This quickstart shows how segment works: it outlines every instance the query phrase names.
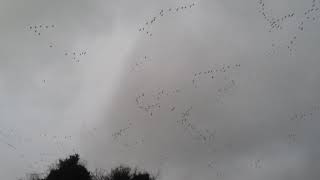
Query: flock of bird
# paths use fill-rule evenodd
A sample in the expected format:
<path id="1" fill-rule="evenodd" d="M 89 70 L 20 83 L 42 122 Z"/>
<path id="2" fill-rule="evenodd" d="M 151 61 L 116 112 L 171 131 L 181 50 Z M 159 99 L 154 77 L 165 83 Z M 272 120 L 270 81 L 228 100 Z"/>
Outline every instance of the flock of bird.
<path id="1" fill-rule="evenodd" d="M 162 99 L 166 97 L 172 97 L 177 95 L 183 92 L 180 88 L 172 89 L 170 90 L 160 89 L 152 93 L 146 93 L 144 92 L 137 95 L 135 99 L 136 106 L 147 114 L 151 117 L 153 116 L 155 111 L 159 110 L 162 108 L 169 110 L 171 112 L 175 111 L 177 105 L 171 105 L 168 107 L 162 104 Z M 181 114 L 181 118 L 178 120 L 176 122 L 189 132 L 193 138 L 202 142 L 206 144 L 212 144 L 215 136 L 216 131 L 211 132 L 209 129 L 201 129 L 196 126 L 189 118 L 192 107 L 191 107 Z M 225 74 L 237 68 L 240 68 L 241 64 L 230 64 L 228 65 L 224 64 L 219 67 L 210 69 L 206 71 L 203 71 L 195 73 L 192 81 L 194 86 L 197 80 L 198 81 L 206 77 L 216 76 L 219 74 Z M 223 86 L 217 89 L 217 101 L 221 103 L 223 98 L 232 91 L 236 86 L 235 80 L 225 80 Z M 116 134 L 120 136 L 127 128 L 126 128 L 121 131 Z"/>
<path id="2" fill-rule="evenodd" d="M 166 97 L 174 96 L 182 92 L 181 89 L 165 90 L 167 89 L 161 89 L 148 96 L 147 93 L 140 93 L 136 98 L 136 106 L 147 114 L 152 117 L 154 113 L 162 107 L 163 107 L 161 100 Z M 188 131 L 193 136 L 205 143 L 213 143 L 216 135 L 215 129 L 213 132 L 208 129 L 199 129 L 191 120 L 191 112 L 193 108 L 191 105 L 189 108 L 181 113 L 180 119 L 176 120 L 176 122 Z M 267 9 L 264 0 L 258 0 L 259 12 L 267 22 L 268 32 L 273 32 L 282 30 L 287 21 L 297 19 L 298 14 L 294 12 L 290 12 L 280 17 L 273 16 L 270 10 Z M 192 80 L 193 87 L 198 88 L 200 82 L 207 78 L 213 80 L 220 74 L 225 74 L 240 67 L 240 64 L 224 64 L 219 67 L 210 68 L 204 71 L 201 71 L 194 73 Z M 162 17 L 189 9 L 193 8 L 196 4 L 190 4 L 173 8 L 161 9 L 159 13 L 147 21 L 137 30 L 140 32 L 151 37 L 153 35 L 151 31 L 154 24 L 160 21 Z M 313 0 L 311 6 L 303 12 L 301 19 L 297 24 L 297 28 L 300 32 L 304 31 L 306 22 L 314 22 L 320 18 L 320 2 Z M 320 106 L 316 105 L 309 111 L 296 113 L 289 119 L 296 124 L 309 118 L 316 112 L 320 112 Z M 219 101 L 234 88 L 237 86 L 235 80 L 228 80 L 223 87 L 217 89 L 217 97 Z M 57 26 L 53 25 L 45 25 L 41 24 L 37 25 L 28 26 L 28 30 L 35 35 L 39 36 L 49 29 L 53 29 Z M 45 133 L 40 135 L 40 137 L 50 139 L 59 146 L 72 140 L 72 136 L 51 136 Z M 75 62 L 80 62 L 80 58 L 81 58 L 87 55 L 87 50 L 81 51 L 65 51 L 64 56 L 69 57 Z M 145 56 L 132 66 L 132 71 L 140 71 L 144 66 L 153 60 L 149 57 Z M 113 140 L 118 141 L 120 136 L 128 136 L 128 130 L 133 126 L 130 122 L 128 127 L 122 128 L 111 134 Z M 10 134 L 0 130 L 0 139 L 1 143 L 6 145 L 12 149 L 17 150 L 15 145 L 6 141 L 11 135 Z M 297 39 L 297 33 L 288 40 L 286 46 L 292 55 Z M 291 142 L 295 142 L 297 137 L 296 129 L 296 125 L 293 129 L 292 127 L 287 135 L 290 141 Z M 262 168 L 262 160 L 258 159 L 251 162 L 251 167 L 256 168 Z M 39 162 L 35 162 L 35 164 L 39 164 L 41 162 L 49 162 L 49 154 L 41 153 L 41 158 Z M 130 144 L 125 142 L 125 146 L 130 146 L 142 144 L 144 140 L 140 139 Z M 273 49 L 281 47 L 272 42 L 273 51 L 268 54 L 274 54 L 275 50 Z M 168 108 L 170 112 L 176 111 L 176 105 L 172 105 Z M 216 175 L 220 177 L 225 175 L 222 171 L 218 171 Z M 216 166 L 214 162 L 209 162 L 208 166 L 212 168 Z M 50 42 L 48 47 L 54 48 L 55 44 Z M 42 83 L 46 83 L 45 79 Z"/>
<path id="3" fill-rule="evenodd" d="M 308 21 L 314 21 L 318 20 L 320 13 L 319 15 L 320 11 L 319 11 L 320 6 L 320 2 L 316 1 L 317 0 L 312 0 L 312 2 L 311 7 L 310 7 L 304 11 L 302 19 L 298 25 L 298 29 L 301 31 L 303 31 L 305 22 Z"/>
<path id="4" fill-rule="evenodd" d="M 80 62 L 80 58 L 86 55 L 87 53 L 88 52 L 84 50 L 82 51 L 77 51 L 65 52 L 64 55 L 70 57 L 71 57 L 72 60 L 76 62 Z"/>
<path id="5" fill-rule="evenodd" d="M 148 94 L 144 92 L 137 95 L 135 99 L 136 105 L 136 106 L 150 116 L 153 116 L 155 111 L 159 110 L 164 105 L 161 105 L 161 102 L 162 98 L 167 97 L 171 97 L 181 93 L 182 91 L 181 89 L 177 88 L 172 90 L 161 89 L 153 93 Z M 219 67 L 210 69 L 205 71 L 201 71 L 194 74 L 192 81 L 193 86 L 197 88 L 197 82 L 207 77 L 211 79 L 215 79 L 213 78 L 219 75 L 217 74 L 225 74 L 232 70 L 237 69 L 235 68 L 240 68 L 240 64 L 224 64 Z M 222 103 L 221 99 L 233 89 L 236 85 L 235 80 L 230 80 L 232 81 L 228 81 L 220 88 L 218 88 L 217 93 L 217 101 Z M 172 104 L 169 108 L 167 107 L 171 112 L 176 110 L 176 106 Z"/>
<path id="6" fill-rule="evenodd" d="M 297 139 L 298 131 L 300 127 L 305 121 L 312 120 L 313 115 L 319 112 L 320 112 L 320 106 L 318 103 L 317 105 L 313 105 L 310 109 L 304 112 L 298 112 L 293 114 L 289 119 L 291 123 L 291 126 L 288 133 L 287 132 L 288 142 L 290 144 L 296 143 Z"/>
<path id="7" fill-rule="evenodd" d="M 47 25 L 41 24 L 39 25 L 33 25 L 27 26 L 27 29 L 32 32 L 36 35 L 38 36 L 42 35 L 44 31 L 46 31 L 50 29 L 53 29 L 57 26 L 53 24 L 51 25 Z M 85 50 L 77 50 L 69 51 L 65 50 L 64 52 L 64 56 L 69 57 L 70 57 L 71 60 L 76 63 L 79 63 L 81 58 L 87 55 L 87 51 Z M 49 42 L 48 45 L 50 49 L 52 49 L 56 47 L 56 44 L 52 42 Z M 43 83 L 45 83 L 44 81 Z"/>
<path id="8" fill-rule="evenodd" d="M 285 15 L 281 17 L 272 16 L 271 13 L 266 10 L 265 4 L 263 0 L 259 0 L 258 2 L 259 6 L 259 12 L 267 22 L 270 29 L 269 28 L 269 32 L 271 32 L 277 30 L 282 30 L 283 28 L 283 23 L 287 20 L 293 17 L 294 17 L 295 13 L 292 12 Z"/>
<path id="9" fill-rule="evenodd" d="M 208 144 L 213 143 L 215 136 L 216 131 L 215 130 L 212 132 L 208 129 L 202 130 L 198 128 L 195 124 L 191 122 L 190 117 L 190 111 L 192 110 L 192 106 L 182 113 L 181 114 L 181 119 L 177 120 L 177 123 L 181 125 L 187 130 L 191 133 L 191 135 L 195 137 L 196 139 L 200 139 L 203 143 L 207 143 Z"/>
<path id="10" fill-rule="evenodd" d="M 139 100 L 144 97 L 144 93 L 140 93 L 142 94 L 140 95 L 136 98 L 136 104 L 138 107 L 140 109 L 144 111 L 151 116 L 152 116 L 154 111 L 158 109 L 160 109 L 161 105 L 160 107 L 160 103 L 156 102 L 152 104 L 145 104 L 141 101 Z"/>
<path id="11" fill-rule="evenodd" d="M 113 140 L 118 140 L 118 139 L 120 136 L 129 135 L 125 132 L 127 132 L 131 125 L 131 122 L 128 127 L 124 128 L 122 128 L 116 132 L 112 134 Z"/>
<path id="12" fill-rule="evenodd" d="M 282 16 L 278 17 L 272 15 L 271 11 L 267 10 L 266 6 L 263 0 L 258 0 L 259 8 L 259 12 L 268 23 L 269 32 L 281 31 L 289 20 L 293 21 L 297 19 L 297 14 L 292 11 Z M 194 123 L 189 119 L 190 113 L 192 106 L 181 114 L 181 119 L 177 120 L 177 123 L 181 125 L 186 129 L 190 131 L 193 135 L 197 136 L 203 141 L 210 140 L 214 138 L 215 133 L 209 133 L 209 130 L 202 131 L 198 129 Z M 213 68 L 205 71 L 197 72 L 193 75 L 192 83 L 195 88 L 199 87 L 199 82 L 204 79 L 214 79 L 220 73 L 226 73 L 232 69 L 240 68 L 240 64 L 236 64 L 232 65 L 229 65 L 224 65 L 219 68 Z M 142 99 L 146 98 L 146 94 L 142 93 L 136 97 L 136 104 L 139 108 L 143 110 L 152 116 L 154 110 L 161 108 L 160 101 L 162 94 L 167 96 L 170 94 L 163 91 L 158 93 L 161 95 L 153 99 L 157 100 L 152 103 L 148 104 L 144 103 Z M 297 25 L 298 30 L 303 31 L 306 21 L 315 21 L 320 17 L 317 14 L 319 8 L 315 0 L 312 0 L 311 8 L 307 9 L 302 19 Z M 167 13 L 182 10 L 187 8 L 182 6 L 182 7 L 175 9 L 162 10 L 159 12 L 159 16 L 152 17 L 150 21 L 147 21 L 143 27 L 139 28 L 139 32 L 143 32 L 152 37 L 152 34 L 150 30 L 152 26 L 156 21 Z M 235 80 L 230 80 L 222 87 L 217 90 L 218 94 L 218 99 L 220 99 L 230 92 L 234 88 L 237 86 Z M 297 38 L 297 34 L 294 34 L 283 46 L 287 48 L 291 55 L 295 49 Z M 262 168 L 262 159 L 258 159 L 251 162 L 251 167 L 256 168 Z M 296 114 L 294 119 L 301 119 L 306 117 L 306 114 Z M 289 133 L 289 138 L 295 138 L 297 134 L 293 133 Z M 272 43 L 272 48 L 277 48 L 279 47 L 276 43 Z M 217 172 L 217 176 L 223 176 L 223 172 Z M 175 110 L 177 106 L 171 106 L 171 111 Z M 143 62 L 141 63 L 137 63 L 136 66 L 142 65 L 146 64 Z M 191 8 L 192 6 L 188 7 Z"/>
<path id="13" fill-rule="evenodd" d="M 151 96 L 147 96 L 147 93 L 140 93 L 135 99 L 137 107 L 143 111 L 150 116 L 153 116 L 154 112 L 162 107 L 161 100 L 164 97 L 175 95 L 178 93 L 182 93 L 180 89 L 176 89 L 172 91 L 167 91 L 163 89 Z M 153 25 L 158 22 L 160 18 L 168 14 L 173 13 L 182 12 L 182 11 L 195 6 L 195 2 L 191 4 L 174 8 L 169 8 L 165 11 L 164 9 L 160 10 L 159 15 L 153 17 L 149 20 L 141 27 L 139 28 L 139 32 L 142 32 L 150 36 L 153 36 L 150 30 Z M 190 109 L 183 113 L 183 118 L 177 121 L 177 122 L 190 131 L 194 135 L 203 141 L 208 141 L 213 140 L 214 134 L 207 129 L 203 131 L 198 129 L 195 125 L 190 122 L 186 116 L 191 109 Z M 210 77 L 212 80 L 216 76 L 221 73 L 226 73 L 232 69 L 239 68 L 241 64 L 235 64 L 233 65 L 223 65 L 219 68 L 212 68 L 207 71 L 199 72 L 195 73 L 194 77 L 192 81 L 193 85 L 197 88 L 197 82 L 206 77 Z M 224 85 L 224 87 L 218 89 L 217 94 L 218 92 L 218 99 L 222 100 L 220 99 L 231 89 L 235 86 L 235 81 L 233 80 Z M 142 60 L 134 64 L 131 71 L 135 71 L 151 61 L 146 55 Z M 171 105 L 169 109 L 171 112 L 176 110 L 176 106 Z M 116 134 L 120 136 L 124 130 Z M 146 101 L 152 99 L 150 103 L 146 103 Z"/>
<path id="14" fill-rule="evenodd" d="M 152 99 L 151 102 L 147 103 L 146 101 L 148 101 L 145 99 L 149 99 L 145 93 L 140 93 L 136 98 L 136 104 L 138 108 L 144 111 L 151 116 L 153 115 L 153 112 L 161 108 L 161 99 L 165 97 L 168 97 L 176 95 L 182 92 L 181 91 L 180 89 L 176 89 L 170 90 L 162 89 L 157 91 L 156 92 L 156 93 L 150 95 L 151 99 Z M 170 111 L 174 111 L 176 107 L 172 107 L 171 106 Z"/>
<path id="15" fill-rule="evenodd" d="M 240 64 L 236 64 L 232 65 L 230 64 L 226 65 L 224 63 L 221 67 L 213 68 L 208 69 L 208 70 L 197 72 L 194 75 L 194 76 L 192 80 L 192 83 L 196 89 L 198 86 L 197 82 L 205 78 L 208 78 L 213 80 L 218 74 L 230 72 L 228 71 L 238 68 L 240 68 Z"/>
<path id="16" fill-rule="evenodd" d="M 55 135 L 51 135 L 51 136 L 45 133 L 44 134 L 40 134 L 40 137 L 45 138 L 48 140 L 52 140 L 54 142 L 69 141 L 71 141 L 73 139 L 72 136 L 68 135 L 70 136 L 63 136 Z"/>
<path id="17" fill-rule="evenodd" d="M 40 134 L 39 137 L 46 142 L 51 143 L 53 144 L 51 145 L 55 145 L 57 151 L 62 153 L 66 151 L 68 145 L 74 140 L 72 136 L 70 135 L 62 135 L 64 136 L 58 135 L 50 135 L 46 133 L 42 133 L 44 134 Z M 40 153 L 40 156 L 42 159 L 47 158 L 51 159 L 57 156 L 52 156 L 55 154 L 44 153 Z"/>
<path id="18" fill-rule="evenodd" d="M 27 27 L 30 32 L 31 32 L 35 35 L 39 36 L 43 33 L 42 32 L 55 28 L 55 25 L 53 24 L 49 25 L 45 24 L 42 24 L 38 25 L 31 25 Z"/>
<path id="19" fill-rule="evenodd" d="M 258 2 L 259 8 L 259 12 L 268 23 L 269 27 L 270 27 L 269 32 L 273 32 L 275 30 L 282 30 L 284 27 L 285 21 L 291 19 L 295 20 L 296 26 L 294 30 L 294 34 L 287 40 L 286 41 L 279 44 L 273 43 L 272 42 L 271 49 L 266 52 L 266 55 L 271 56 L 275 55 L 279 50 L 279 49 L 286 48 L 291 56 L 292 55 L 294 54 L 292 53 L 296 51 L 295 45 L 296 46 L 297 37 L 300 33 L 304 31 L 306 23 L 309 22 L 313 22 L 317 21 L 320 17 L 320 2 L 315 0 L 312 0 L 312 1 L 311 5 L 300 14 L 293 12 L 288 13 L 288 14 L 281 17 L 275 17 L 271 16 L 269 12 L 266 11 L 266 7 L 264 0 L 259 0 Z"/>
<path id="20" fill-rule="evenodd" d="M 161 19 L 161 17 L 164 17 L 166 15 L 175 14 L 179 12 L 181 12 L 187 9 L 193 8 L 196 4 L 194 3 L 190 3 L 192 4 L 184 5 L 172 8 L 169 8 L 165 10 L 163 9 L 161 9 L 159 13 L 151 18 L 151 19 L 146 21 L 138 30 L 140 32 L 144 33 L 146 35 L 151 37 L 153 35 L 151 31 L 152 25 L 153 25 Z"/>

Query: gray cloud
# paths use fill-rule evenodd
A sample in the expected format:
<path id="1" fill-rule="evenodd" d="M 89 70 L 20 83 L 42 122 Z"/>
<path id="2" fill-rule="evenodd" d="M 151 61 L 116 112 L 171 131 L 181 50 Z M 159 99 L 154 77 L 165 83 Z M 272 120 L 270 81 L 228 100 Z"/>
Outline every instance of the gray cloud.
<path id="1" fill-rule="evenodd" d="M 304 19 L 304 10 L 312 6 L 312 2 L 284 1 L 264 1 L 268 13 L 280 17 L 292 11 L 296 16 L 284 22 L 283 29 L 270 33 L 268 25 L 260 13 L 257 1 L 198 1 L 194 7 L 165 15 L 157 20 L 148 30 L 152 37 L 138 31 L 146 21 L 159 14 L 161 9 L 175 8 L 192 3 L 192 1 L 175 2 L 171 1 L 142 1 L 121 1 L 31 1 L 24 3 L 17 1 L 2 1 L 1 16 L 2 25 L 1 36 L 0 70 L 1 123 L 2 139 L 13 144 L 16 151 L 1 143 L 1 159 L 5 159 L 1 165 L 0 178 L 12 179 L 14 173 L 18 177 L 73 151 L 80 152 L 90 168 L 110 168 L 122 163 L 138 166 L 159 174 L 161 179 L 302 179 L 311 179 L 320 176 L 317 170 L 319 145 L 317 132 L 319 112 L 317 108 L 319 104 L 318 62 L 317 56 L 319 20 L 311 21 Z M 217 72 L 213 77 L 202 74 L 197 81 L 197 89 L 192 83 L 195 73 L 222 68 L 223 64 L 233 66 L 240 64 L 240 68 L 232 68 L 226 72 Z M 37 36 L 27 30 L 28 24 L 54 24 L 55 28 Z M 159 103 L 161 107 L 147 112 L 136 105 L 136 97 L 143 93 L 143 105 Z M 85 50 L 89 53 L 76 63 L 63 53 Z M 192 106 L 187 121 L 193 127 L 184 127 L 178 123 L 185 111 Z M 214 141 L 203 141 L 201 134 L 206 134 L 206 129 L 215 132 Z M 139 65 L 139 71 L 131 71 L 132 67 L 146 56 L 152 60 Z M 295 50 L 291 55 L 286 46 L 295 35 Z M 303 19 L 305 31 L 297 30 L 297 25 Z M 125 128 L 124 133 L 115 139 L 111 135 Z M 157 100 L 156 94 L 162 90 L 166 93 Z M 302 118 L 290 119 L 296 115 L 307 114 Z M 71 140 L 66 140 L 65 136 L 72 136 Z M 178 88 L 180 93 L 173 93 Z M 42 163 L 41 158 L 48 160 Z"/>

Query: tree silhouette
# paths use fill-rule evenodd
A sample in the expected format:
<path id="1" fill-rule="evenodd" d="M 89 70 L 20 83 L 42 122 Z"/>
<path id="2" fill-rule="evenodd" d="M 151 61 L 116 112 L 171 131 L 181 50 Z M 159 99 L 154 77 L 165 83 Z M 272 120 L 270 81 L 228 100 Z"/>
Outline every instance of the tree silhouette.
<path id="1" fill-rule="evenodd" d="M 109 180 L 130 180 L 131 178 L 131 173 L 130 175 L 131 169 L 128 167 L 120 166 L 116 168 L 111 170 L 111 172 L 108 177 Z"/>
<path id="2" fill-rule="evenodd" d="M 91 180 L 90 172 L 82 165 L 78 163 L 80 159 L 78 154 L 74 154 L 76 155 L 72 155 L 68 158 L 64 160 L 59 160 L 59 162 L 56 168 L 51 169 L 47 177 L 42 180 Z"/>
<path id="3" fill-rule="evenodd" d="M 60 159 L 57 165 L 51 168 L 47 176 L 42 179 L 37 174 L 33 174 L 26 179 L 31 180 L 155 180 L 156 178 L 148 173 L 140 171 L 135 168 L 133 171 L 130 167 L 122 165 L 115 168 L 111 169 L 110 173 L 108 173 L 104 170 L 100 169 L 101 170 L 96 170 L 92 173 L 89 172 L 84 165 L 79 162 L 80 158 L 78 154 L 74 154 L 63 160 Z"/>
<path id="4" fill-rule="evenodd" d="M 96 171 L 94 175 L 93 176 L 93 180 L 154 180 L 157 178 L 153 176 L 146 172 L 139 171 L 136 169 L 132 170 L 130 167 L 121 165 L 121 166 L 115 168 L 111 170 L 112 171 L 108 174 L 100 170 L 101 171 Z"/>
<path id="5" fill-rule="evenodd" d="M 155 177 L 150 175 L 149 173 L 145 172 L 139 172 L 136 170 L 135 170 L 131 177 L 131 180 L 154 180 L 157 178 Z"/>

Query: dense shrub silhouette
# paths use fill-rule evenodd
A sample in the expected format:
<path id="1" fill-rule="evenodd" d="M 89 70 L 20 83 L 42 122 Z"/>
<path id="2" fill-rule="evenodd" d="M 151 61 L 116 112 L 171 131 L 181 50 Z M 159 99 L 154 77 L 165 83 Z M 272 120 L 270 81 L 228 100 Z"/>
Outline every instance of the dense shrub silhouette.
<path id="1" fill-rule="evenodd" d="M 132 175 L 131 180 L 155 180 L 155 177 L 150 175 L 149 173 L 145 172 L 140 172 L 134 171 L 136 172 Z"/>
<path id="2" fill-rule="evenodd" d="M 36 174 L 29 176 L 28 180 L 155 180 L 155 177 L 146 172 L 138 171 L 136 167 L 133 171 L 130 167 L 122 165 L 113 169 L 108 173 L 103 170 L 97 170 L 93 173 L 90 173 L 84 165 L 79 162 L 80 158 L 78 154 L 74 154 L 63 160 L 60 159 L 56 166 L 50 169 L 46 177 L 42 179 Z"/>
<path id="3" fill-rule="evenodd" d="M 108 177 L 108 180 L 129 180 L 131 179 L 131 175 L 130 173 L 131 169 L 127 167 L 121 166 L 111 170 L 111 172 Z"/>
<path id="4" fill-rule="evenodd" d="M 155 177 L 151 176 L 149 173 L 145 172 L 139 172 L 137 169 L 133 170 L 129 167 L 125 166 L 120 166 L 111 170 L 110 174 L 106 175 L 104 180 L 155 180 Z"/>
<path id="5" fill-rule="evenodd" d="M 76 155 L 72 155 L 68 158 L 64 160 L 59 160 L 59 162 L 56 168 L 51 169 L 47 177 L 44 179 L 42 180 L 91 180 L 90 172 L 82 165 L 78 163 L 80 159 L 78 154 L 74 154 Z"/>

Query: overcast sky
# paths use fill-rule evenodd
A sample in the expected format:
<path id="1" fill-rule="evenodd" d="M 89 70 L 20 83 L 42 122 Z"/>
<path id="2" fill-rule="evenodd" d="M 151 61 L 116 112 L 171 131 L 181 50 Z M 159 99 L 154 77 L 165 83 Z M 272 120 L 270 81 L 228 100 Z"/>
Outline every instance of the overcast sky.
<path id="1" fill-rule="evenodd" d="M 319 165 L 320 159 L 319 127 L 320 111 L 320 53 L 318 49 L 320 45 L 320 0 L 245 0 L 241 1 L 227 0 L 138 0 L 134 1 L 116 0 L 28 0 L 0 0 L 0 179 L 16 179 L 32 172 L 45 172 L 48 166 L 57 160 L 75 152 L 79 153 L 91 170 L 98 168 L 109 169 L 123 163 L 139 167 L 159 175 L 160 180 L 229 179 L 248 180 L 285 180 L 316 179 L 320 177 Z"/>

